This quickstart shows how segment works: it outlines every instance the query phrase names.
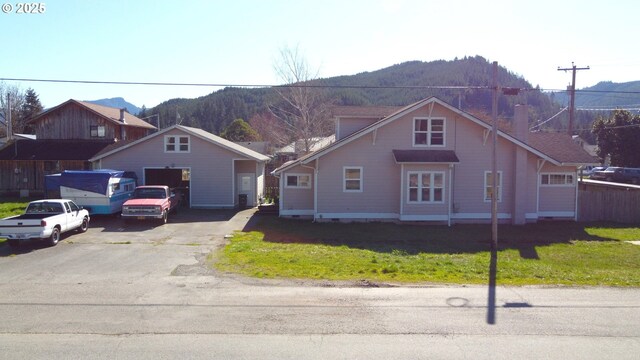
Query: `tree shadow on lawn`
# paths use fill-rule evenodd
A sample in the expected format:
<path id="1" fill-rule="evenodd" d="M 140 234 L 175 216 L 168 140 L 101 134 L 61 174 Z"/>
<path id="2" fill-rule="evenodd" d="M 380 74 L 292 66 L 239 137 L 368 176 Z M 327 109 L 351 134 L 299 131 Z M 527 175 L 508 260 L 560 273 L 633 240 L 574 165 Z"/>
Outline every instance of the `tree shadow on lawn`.
<path id="1" fill-rule="evenodd" d="M 258 231 L 264 233 L 264 241 L 279 243 L 297 243 L 320 244 L 369 250 L 382 253 L 389 253 L 397 251 L 411 255 L 422 253 L 439 253 L 452 254 L 486 252 L 491 249 L 491 224 L 457 225 L 450 226 L 442 225 L 420 225 L 385 223 L 376 222 L 370 223 L 316 223 L 265 216 L 249 224 L 243 231 Z M 498 250 L 515 249 L 519 251 L 521 257 L 527 259 L 539 259 L 536 247 L 557 244 L 571 244 L 573 240 L 590 241 L 619 241 L 615 239 L 591 235 L 585 231 L 585 227 L 625 228 L 629 225 L 606 223 L 579 223 L 568 221 L 550 221 L 518 226 L 510 225 L 499 225 L 498 234 Z"/>

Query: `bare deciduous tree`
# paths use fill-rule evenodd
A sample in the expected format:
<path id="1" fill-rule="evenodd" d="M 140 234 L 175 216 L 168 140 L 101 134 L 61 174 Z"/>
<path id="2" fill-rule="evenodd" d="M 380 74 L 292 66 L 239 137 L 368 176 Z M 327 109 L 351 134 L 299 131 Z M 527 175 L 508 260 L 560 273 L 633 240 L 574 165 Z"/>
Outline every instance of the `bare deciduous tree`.
<path id="1" fill-rule="evenodd" d="M 25 125 L 21 118 L 21 110 L 24 104 L 25 98 L 24 92 L 16 85 L 9 85 L 1 81 L 0 86 L 0 122 L 3 126 L 0 126 L 2 134 L 6 134 L 9 117 L 8 108 L 9 106 L 8 101 L 10 98 L 11 111 L 12 133 L 22 133 Z"/>
<path id="2" fill-rule="evenodd" d="M 324 91 L 316 86 L 317 73 L 312 73 L 306 60 L 301 55 L 297 46 L 295 49 L 283 48 L 280 52 L 280 57 L 274 66 L 275 71 L 284 84 L 274 89 L 279 96 L 279 101 L 269 105 L 269 110 L 281 123 L 290 141 L 295 141 L 302 144 L 302 148 L 305 153 L 310 152 L 312 148 L 322 137 L 329 136 L 333 131 L 333 123 L 330 117 L 329 107 L 330 103 Z"/>

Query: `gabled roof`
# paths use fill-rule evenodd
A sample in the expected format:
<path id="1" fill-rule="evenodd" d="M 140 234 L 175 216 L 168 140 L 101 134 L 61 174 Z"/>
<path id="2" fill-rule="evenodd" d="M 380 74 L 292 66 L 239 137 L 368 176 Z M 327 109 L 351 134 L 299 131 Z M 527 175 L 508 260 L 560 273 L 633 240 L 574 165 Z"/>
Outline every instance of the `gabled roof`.
<path id="1" fill-rule="evenodd" d="M 400 106 L 333 106 L 330 110 L 332 117 L 350 117 L 373 118 L 381 119 L 397 111 L 403 107 Z"/>
<path id="2" fill-rule="evenodd" d="M 111 144 L 113 142 L 107 141 L 85 140 L 69 140 L 45 139 L 43 140 L 16 140 L 5 145 L 0 151 L 0 160 L 45 160 L 49 161 L 66 160 L 79 160 L 86 161 Z"/>
<path id="3" fill-rule="evenodd" d="M 559 135 L 552 139 L 542 139 L 533 134 L 528 140 L 523 141 L 506 132 L 499 129 L 497 135 L 507 140 L 558 166 L 567 165 L 590 164 L 596 161 L 567 136 L 563 140 Z M 492 125 L 435 97 L 429 97 L 400 109 L 386 117 L 322 149 L 304 156 L 293 162 L 283 165 L 272 172 L 277 174 L 299 163 L 306 164 L 322 156 L 380 128 L 423 106 L 433 106 L 437 104 L 486 129 L 491 132 Z"/>
<path id="4" fill-rule="evenodd" d="M 48 114 L 71 104 L 75 104 L 84 108 L 107 120 L 122 126 L 138 127 L 148 129 L 156 129 L 156 127 L 133 115 L 125 111 L 124 114 L 124 122 L 120 122 L 121 109 L 99 105 L 87 102 L 70 99 L 70 100 L 49 109 L 39 114 L 28 122 L 35 122 Z"/>
<path id="5" fill-rule="evenodd" d="M 312 144 L 311 145 L 311 152 L 313 152 L 323 148 L 329 145 L 335 141 L 335 134 L 325 137 L 315 137 L 310 139 Z M 275 151 L 276 154 L 296 154 L 296 146 L 297 142 L 293 142 L 280 148 Z"/>
<path id="6" fill-rule="evenodd" d="M 201 139 L 236 153 L 258 161 L 268 161 L 269 157 L 220 137 L 210 133 L 201 129 L 179 125 L 174 125 L 160 131 L 137 140 L 120 145 L 115 145 L 91 158 L 89 161 L 96 161 L 136 145 L 136 144 L 148 141 L 159 136 L 162 136 L 166 133 L 172 130 L 177 129 L 186 133 L 197 137 Z"/>

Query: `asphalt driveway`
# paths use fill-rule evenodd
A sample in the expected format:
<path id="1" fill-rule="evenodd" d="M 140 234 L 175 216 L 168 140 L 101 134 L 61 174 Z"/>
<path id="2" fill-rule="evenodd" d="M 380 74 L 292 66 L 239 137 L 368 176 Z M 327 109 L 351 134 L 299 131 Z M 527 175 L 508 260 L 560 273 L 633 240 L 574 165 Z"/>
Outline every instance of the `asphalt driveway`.
<path id="1" fill-rule="evenodd" d="M 79 282 L 110 280 L 122 282 L 138 282 L 149 277 L 161 277 L 175 275 L 212 275 L 211 271 L 204 265 L 204 259 L 211 251 L 224 245 L 224 236 L 236 230 L 242 230 L 251 218 L 255 210 L 251 209 L 241 211 L 181 209 L 178 213 L 171 216 L 168 223 L 163 225 L 148 221 L 127 221 L 123 219 L 105 216 L 92 216 L 89 230 L 83 234 L 72 232 L 63 235 L 62 241 L 56 247 L 50 247 L 37 243 L 26 244 L 17 249 L 13 249 L 7 245 L 0 247 L 0 270 L 5 280 L 16 281 L 27 281 L 34 280 L 52 282 L 68 282 L 74 278 Z"/>

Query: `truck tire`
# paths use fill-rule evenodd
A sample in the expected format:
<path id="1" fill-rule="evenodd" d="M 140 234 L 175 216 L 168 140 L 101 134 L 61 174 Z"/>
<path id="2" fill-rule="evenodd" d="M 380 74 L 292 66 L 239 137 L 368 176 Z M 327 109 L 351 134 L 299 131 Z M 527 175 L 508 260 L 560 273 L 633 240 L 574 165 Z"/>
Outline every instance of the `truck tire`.
<path id="1" fill-rule="evenodd" d="M 82 224 L 77 229 L 77 230 L 79 233 L 83 233 L 87 231 L 88 229 L 89 222 L 87 218 L 85 218 L 87 217 L 83 218 Z"/>
<path id="2" fill-rule="evenodd" d="M 56 227 L 54 227 L 50 236 L 48 239 L 48 244 L 51 246 L 56 246 L 60 239 L 60 229 Z"/>
<path id="3" fill-rule="evenodd" d="M 162 219 L 160 221 L 161 224 L 166 224 L 168 221 L 168 210 L 164 210 L 166 211 L 163 211 Z"/>

